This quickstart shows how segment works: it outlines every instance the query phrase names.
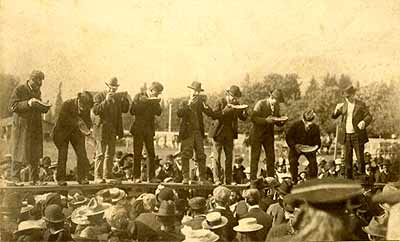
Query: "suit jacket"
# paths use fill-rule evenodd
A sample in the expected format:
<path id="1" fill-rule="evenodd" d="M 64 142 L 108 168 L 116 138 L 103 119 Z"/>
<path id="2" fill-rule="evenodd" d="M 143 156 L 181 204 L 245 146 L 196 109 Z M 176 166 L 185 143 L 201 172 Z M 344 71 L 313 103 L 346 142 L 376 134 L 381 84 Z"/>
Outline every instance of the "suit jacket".
<path id="1" fill-rule="evenodd" d="M 131 131 L 132 135 L 137 134 L 155 136 L 155 116 L 160 116 L 162 112 L 161 106 L 159 102 L 156 102 L 147 100 L 147 93 L 137 93 L 134 98 L 130 109 L 130 113 L 136 117 L 131 127 Z"/>
<path id="2" fill-rule="evenodd" d="M 220 135 L 224 132 L 233 132 L 227 135 L 227 137 L 233 137 L 233 139 L 238 139 L 238 118 L 244 122 L 247 118 L 247 112 L 236 110 L 227 106 L 227 102 L 226 98 L 220 98 L 216 103 L 215 107 L 213 110 L 213 117 L 214 121 L 212 123 L 208 133 L 209 137 L 215 138 Z"/>
<path id="3" fill-rule="evenodd" d="M 157 218 L 157 216 L 153 213 L 142 213 L 135 219 L 134 226 L 135 227 L 131 228 L 131 233 L 133 234 L 133 238 L 131 239 L 135 239 L 138 241 L 157 241 L 159 240 L 159 236 L 161 225 Z"/>
<path id="4" fill-rule="evenodd" d="M 12 137 L 11 143 L 13 158 L 14 161 L 21 162 L 39 161 L 43 154 L 43 141 L 42 118 L 42 114 L 47 112 L 49 108 L 40 108 L 35 106 L 29 107 L 28 102 L 32 97 L 41 100 L 41 92 L 32 90 L 27 82 L 16 87 L 10 98 L 9 109 L 13 114 Z"/>
<path id="5" fill-rule="evenodd" d="M 272 226 L 272 217 L 259 208 L 250 208 L 246 216 L 244 217 L 249 217 L 256 218 L 258 224 L 264 225 L 263 226 L 263 228 L 261 230 L 257 231 L 257 236 L 259 239 L 259 241 L 265 241 L 265 239 L 268 233 Z"/>
<path id="6" fill-rule="evenodd" d="M 318 147 L 321 147 L 321 143 L 320 132 L 319 126 L 315 124 L 312 124 L 310 129 L 308 132 L 305 130 L 305 126 L 304 121 L 300 120 L 293 123 L 288 130 L 286 134 L 286 141 L 288 145 L 291 149 L 295 149 L 295 145 L 297 144 L 310 145 L 318 145 Z"/>
<path id="7" fill-rule="evenodd" d="M 208 107 L 206 108 L 204 107 L 202 103 L 198 101 L 190 105 L 189 106 L 188 101 L 183 101 L 178 108 L 177 112 L 177 116 L 181 119 L 179 131 L 178 140 L 183 140 L 187 138 L 192 134 L 193 130 L 193 125 L 192 120 L 195 119 L 195 114 L 192 110 L 196 110 L 198 115 L 197 118 L 198 118 L 199 126 L 200 131 L 203 137 L 205 137 L 204 131 L 204 127 L 203 112 L 212 117 L 213 115 L 212 109 Z"/>
<path id="8" fill-rule="evenodd" d="M 271 106 L 266 98 L 258 101 L 255 106 L 253 111 L 250 117 L 253 124 L 250 133 L 250 139 L 252 143 L 256 142 L 260 142 L 266 139 L 273 141 L 274 139 L 274 123 L 268 123 L 266 120 L 267 117 L 272 116 L 276 117 L 280 117 L 280 110 L 279 105 L 275 106 L 274 112 L 272 112 Z M 283 123 L 275 123 L 278 125 L 283 125 Z"/>
<path id="9" fill-rule="evenodd" d="M 372 121 L 372 117 L 365 103 L 361 101 L 356 99 L 353 114 L 352 121 L 355 133 L 358 134 L 359 141 L 360 145 L 368 142 L 368 137 L 367 133 L 366 128 Z M 332 118 L 336 119 L 341 115 L 341 120 L 338 137 L 338 141 L 343 145 L 345 141 L 346 127 L 347 111 L 348 105 L 346 101 L 343 106 L 337 111 L 332 114 Z M 357 126 L 360 121 L 365 121 L 365 127 L 362 131 Z"/>
<path id="10" fill-rule="evenodd" d="M 123 137 L 123 133 L 122 114 L 128 112 L 129 108 L 129 101 L 123 93 L 119 93 L 115 94 L 114 98 L 114 102 L 106 100 L 106 92 L 101 92 L 95 96 L 94 101 L 93 112 L 95 115 L 94 120 L 94 135 L 97 140 L 107 140 L 113 136 Z"/>
<path id="11" fill-rule="evenodd" d="M 225 225 L 223 234 L 225 238 L 223 239 L 226 241 L 232 241 L 234 240 L 236 236 L 236 232 L 233 229 L 238 223 L 237 219 L 234 217 L 232 212 L 227 208 L 225 209 L 217 207 L 218 208 L 215 208 L 211 211 L 209 212 L 220 212 L 222 216 L 226 217 L 228 221 L 229 222 Z"/>
<path id="12" fill-rule="evenodd" d="M 83 120 L 83 121 L 89 129 L 92 127 L 92 122 L 90 116 L 90 110 L 83 112 L 79 112 L 78 102 L 77 98 L 67 100 L 62 104 L 59 115 L 53 130 L 53 140 L 56 146 L 58 147 L 60 143 L 64 142 L 71 133 L 79 129 L 78 123 L 79 119 Z"/>

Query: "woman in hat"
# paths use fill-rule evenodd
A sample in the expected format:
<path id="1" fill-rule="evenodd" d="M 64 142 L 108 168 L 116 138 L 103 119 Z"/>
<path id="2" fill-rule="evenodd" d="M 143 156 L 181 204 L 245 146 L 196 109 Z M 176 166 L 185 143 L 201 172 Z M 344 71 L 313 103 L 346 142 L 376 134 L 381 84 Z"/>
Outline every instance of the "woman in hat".
<path id="1" fill-rule="evenodd" d="M 239 220 L 239 225 L 235 226 L 233 229 L 238 233 L 237 237 L 240 242 L 250 241 L 254 242 L 255 241 L 260 241 L 258 236 L 257 235 L 257 231 L 261 230 L 263 227 L 263 225 L 257 223 L 257 222 L 256 218 L 244 218 Z"/>
<path id="2" fill-rule="evenodd" d="M 17 242 L 22 242 L 43 241 L 43 231 L 45 227 L 43 221 L 41 220 L 25 220 L 27 221 L 20 222 L 18 225 L 18 229 L 14 232 L 14 236 Z"/>
<path id="3" fill-rule="evenodd" d="M 357 240 L 351 229 L 351 221 L 347 213 L 351 198 L 361 195 L 363 190 L 360 183 L 351 180 L 343 179 L 327 179 L 312 179 L 296 186 L 292 189 L 291 193 L 284 197 L 284 201 L 295 206 L 300 206 L 299 219 L 295 229 L 299 231 L 294 237 L 293 241 L 324 241 L 347 240 Z"/>

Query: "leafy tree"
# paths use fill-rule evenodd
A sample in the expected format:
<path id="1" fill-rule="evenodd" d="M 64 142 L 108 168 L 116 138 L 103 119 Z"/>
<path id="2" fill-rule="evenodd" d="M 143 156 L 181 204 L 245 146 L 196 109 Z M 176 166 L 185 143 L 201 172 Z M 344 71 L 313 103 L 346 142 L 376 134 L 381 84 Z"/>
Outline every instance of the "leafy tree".
<path id="1" fill-rule="evenodd" d="M 54 116 L 53 114 L 54 120 L 52 121 L 55 121 L 57 119 L 62 106 L 63 101 L 62 96 L 62 82 L 60 82 L 58 88 L 58 90 L 54 107 Z"/>

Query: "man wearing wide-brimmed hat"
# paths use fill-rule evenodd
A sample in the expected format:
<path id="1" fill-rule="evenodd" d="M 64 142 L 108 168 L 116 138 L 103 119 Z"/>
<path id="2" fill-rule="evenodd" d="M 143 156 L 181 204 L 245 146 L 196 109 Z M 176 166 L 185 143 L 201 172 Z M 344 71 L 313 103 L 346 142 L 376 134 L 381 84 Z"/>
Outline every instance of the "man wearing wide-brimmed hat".
<path id="1" fill-rule="evenodd" d="M 250 179 L 253 180 L 257 179 L 258 165 L 260 156 L 262 147 L 263 147 L 266 155 L 267 167 L 267 177 L 273 177 L 275 172 L 274 165 L 275 161 L 274 142 L 274 125 L 282 126 L 286 122 L 287 118 L 281 118 L 279 103 L 284 102 L 282 93 L 278 88 L 270 93 L 269 97 L 266 98 L 257 102 L 251 115 L 251 120 L 253 124 L 250 132 L 251 154 L 251 158 L 250 171 L 251 169 Z"/>
<path id="2" fill-rule="evenodd" d="M 45 227 L 43 220 L 25 220 L 27 221 L 23 221 L 18 224 L 18 228 L 14 233 L 15 239 L 18 241 L 42 241 L 43 239 L 43 231 Z"/>
<path id="3" fill-rule="evenodd" d="M 232 184 L 232 169 L 233 151 L 234 139 L 238 139 L 238 119 L 245 121 L 248 115 L 247 110 L 247 105 L 241 107 L 239 104 L 239 100 L 242 95 L 240 88 L 233 84 L 229 89 L 225 91 L 225 97 L 218 99 L 213 110 L 214 115 L 213 116 L 214 121 L 212 123 L 208 133 L 209 137 L 213 138 L 217 156 L 215 161 L 214 170 L 214 177 L 217 184 L 221 184 L 220 178 L 222 149 L 224 150 L 225 156 L 225 184 Z"/>
<path id="4" fill-rule="evenodd" d="M 77 180 L 79 184 L 88 184 L 89 168 L 89 161 L 87 156 L 86 147 L 85 136 L 89 136 L 91 134 L 90 130 L 92 126 L 92 123 L 90 115 L 90 111 L 93 105 L 93 98 L 90 92 L 83 91 L 78 93 L 76 98 L 67 100 L 62 104 L 59 115 L 53 130 L 53 140 L 58 150 L 58 160 L 56 178 L 58 185 L 64 186 L 67 185 L 66 178 L 66 164 L 67 160 L 69 143 L 71 143 L 77 157 Z"/>
<path id="5" fill-rule="evenodd" d="M 149 181 L 153 179 L 155 175 L 155 151 L 154 147 L 155 125 L 155 116 L 160 116 L 162 112 L 159 95 L 161 94 L 164 88 L 162 84 L 158 82 L 152 82 L 149 88 L 135 95 L 130 109 L 130 113 L 135 116 L 135 120 L 132 125 L 130 131 L 134 137 L 133 142 L 134 163 L 133 170 L 134 182 L 140 182 L 140 175 L 143 145 L 144 145 L 146 149 L 148 162 L 147 169 L 148 174 L 146 179 Z"/>
<path id="6" fill-rule="evenodd" d="M 316 178 L 318 173 L 316 154 L 317 150 L 321 147 L 321 138 L 319 126 L 314 122 L 315 116 L 316 116 L 313 110 L 307 110 L 302 114 L 302 119 L 295 122 L 290 126 L 286 134 L 286 141 L 289 147 L 289 155 L 290 171 L 294 183 L 297 183 L 298 175 L 298 169 L 299 163 L 298 161 L 301 155 L 303 155 L 307 158 L 308 162 L 308 174 L 310 178 Z M 301 146 L 306 146 L 304 145 L 310 146 L 316 148 L 312 150 L 302 150 Z"/>
<path id="7" fill-rule="evenodd" d="M 31 184 L 34 185 L 39 181 L 39 161 L 43 154 L 43 141 L 42 118 L 42 113 L 47 113 L 51 105 L 48 103 L 43 103 L 41 100 L 41 87 L 45 76 L 43 72 L 38 70 L 33 70 L 29 79 L 23 84 L 16 87 L 11 96 L 9 105 L 9 109 L 13 114 L 11 141 L 12 152 L 11 173 L 14 181 L 18 180 L 17 176 L 18 172 L 16 169 L 16 163 L 25 163 L 30 167 L 29 171 Z"/>
<path id="8" fill-rule="evenodd" d="M 341 116 L 341 122 L 339 128 L 339 133 L 337 139 L 340 143 L 344 145 L 344 150 L 345 174 L 346 178 L 353 178 L 353 150 L 355 151 L 361 174 L 365 174 L 364 150 L 364 146 L 368 141 L 368 137 L 366 129 L 373 119 L 365 103 L 355 98 L 356 89 L 351 85 L 343 89 L 343 96 L 346 102 L 337 104 L 332 116 L 335 119 Z"/>
<path id="9" fill-rule="evenodd" d="M 188 87 L 191 91 L 189 100 L 181 103 L 177 111 L 177 116 L 181 119 L 178 139 L 181 141 L 181 152 L 182 166 L 183 184 L 189 184 L 189 170 L 190 172 L 189 162 L 193 155 L 193 149 L 195 152 L 195 158 L 199 166 L 200 183 L 206 183 L 206 156 L 204 150 L 204 146 L 203 139 L 205 138 L 204 127 L 203 112 L 212 117 L 213 113 L 211 108 L 206 103 L 208 97 L 201 93 L 204 91 L 200 82 L 195 81 Z"/>
<path id="10" fill-rule="evenodd" d="M 122 93 L 117 93 L 119 85 L 117 77 L 113 77 L 106 84 L 106 91 L 100 93 L 95 96 L 94 99 L 93 113 L 95 114 L 94 121 L 94 136 L 96 140 L 96 147 L 95 172 L 95 183 L 104 183 L 106 182 L 111 183 L 116 181 L 112 179 L 112 168 L 115 151 L 116 139 L 122 138 L 123 136 L 122 113 L 128 112 L 129 108 L 129 101 L 126 92 Z"/>
<path id="11" fill-rule="evenodd" d="M 239 233 L 238 237 L 238 241 L 242 242 L 249 241 L 261 241 L 257 235 L 257 232 L 263 228 L 263 225 L 257 223 L 257 222 L 256 218 L 255 218 L 249 217 L 251 218 L 244 218 L 239 220 L 239 225 L 234 227 L 234 230 Z"/>

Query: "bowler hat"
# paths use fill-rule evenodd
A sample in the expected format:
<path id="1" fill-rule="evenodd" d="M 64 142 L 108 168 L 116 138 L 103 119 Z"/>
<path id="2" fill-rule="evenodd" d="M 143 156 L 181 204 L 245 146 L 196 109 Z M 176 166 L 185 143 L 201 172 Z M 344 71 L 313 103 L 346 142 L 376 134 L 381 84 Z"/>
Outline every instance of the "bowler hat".
<path id="1" fill-rule="evenodd" d="M 356 90 L 353 85 L 348 85 L 350 86 L 345 87 L 343 91 L 344 94 L 348 94 L 352 95 L 350 94 L 355 94 Z"/>
<path id="2" fill-rule="evenodd" d="M 159 82 L 152 82 L 149 89 L 152 90 L 154 90 L 160 93 L 162 92 L 164 88 L 162 84 Z"/>
<path id="3" fill-rule="evenodd" d="M 112 87 L 119 87 L 118 80 L 116 77 L 112 77 L 108 82 L 105 82 L 106 85 Z"/>
<path id="4" fill-rule="evenodd" d="M 349 199 L 356 196 L 362 194 L 362 187 L 360 183 L 352 180 L 346 179 L 326 178 L 321 179 L 316 179 L 308 180 L 303 183 L 294 186 L 290 193 L 284 197 L 285 202 L 291 203 L 296 202 L 307 202 L 311 204 L 332 204 L 344 202 Z"/>
<path id="5" fill-rule="evenodd" d="M 158 194 L 156 194 L 157 201 L 161 203 L 163 201 L 171 200 L 175 200 L 176 198 L 175 194 L 173 190 L 174 189 L 172 189 L 168 187 L 164 187 L 161 189 L 160 190 Z"/>
<path id="6" fill-rule="evenodd" d="M 290 184 L 286 182 L 282 182 L 276 189 L 276 191 L 280 194 L 284 196 L 290 193 L 291 189 L 292 188 Z"/>
<path id="7" fill-rule="evenodd" d="M 206 219 L 202 221 L 202 226 L 204 229 L 208 229 L 213 230 L 224 227 L 228 222 L 228 220 L 226 217 L 222 216 L 220 212 L 212 212 L 206 215 Z"/>
<path id="8" fill-rule="evenodd" d="M 257 231 L 263 228 L 263 225 L 258 224 L 256 218 L 250 217 L 252 218 L 244 218 L 239 220 L 239 225 L 234 227 L 233 229 L 237 232 L 243 232 L 241 233 L 248 232 L 252 232 Z"/>
<path id="9" fill-rule="evenodd" d="M 177 215 L 176 210 L 175 202 L 171 200 L 165 200 L 163 201 L 162 201 L 158 210 L 158 212 L 154 213 L 158 216 L 165 217 L 171 216 L 175 216 Z"/>
<path id="10" fill-rule="evenodd" d="M 193 81 L 190 86 L 187 87 L 196 91 L 204 91 L 204 89 L 202 89 L 201 83 L 196 81 Z"/>
<path id="11" fill-rule="evenodd" d="M 239 87 L 235 85 L 233 85 L 227 90 L 226 91 L 227 93 L 234 97 L 239 98 L 243 95 L 242 94 Z"/>
<path id="12" fill-rule="evenodd" d="M 282 103 L 284 102 L 284 98 L 281 90 L 280 89 L 276 89 L 271 92 L 271 96 L 275 98 L 278 102 Z"/>
<path id="13" fill-rule="evenodd" d="M 306 121 L 310 122 L 314 120 L 315 116 L 315 112 L 312 110 L 308 110 L 304 112 L 303 115 L 303 119 Z"/>
<path id="14" fill-rule="evenodd" d="M 205 209 L 206 207 L 206 199 L 202 197 L 195 197 L 189 200 L 189 206 L 192 210 L 196 210 Z"/>
<path id="15" fill-rule="evenodd" d="M 55 204 L 51 204 L 45 208 L 44 213 L 43 219 L 48 222 L 53 223 L 59 223 L 64 222 L 65 218 L 65 216 L 62 211 L 62 209 L 59 205 Z"/>

